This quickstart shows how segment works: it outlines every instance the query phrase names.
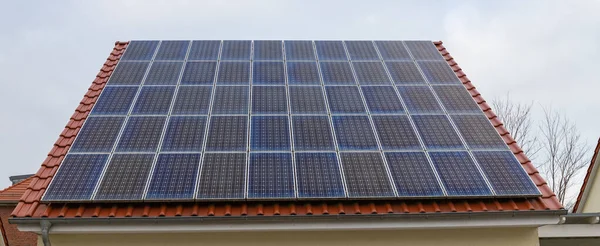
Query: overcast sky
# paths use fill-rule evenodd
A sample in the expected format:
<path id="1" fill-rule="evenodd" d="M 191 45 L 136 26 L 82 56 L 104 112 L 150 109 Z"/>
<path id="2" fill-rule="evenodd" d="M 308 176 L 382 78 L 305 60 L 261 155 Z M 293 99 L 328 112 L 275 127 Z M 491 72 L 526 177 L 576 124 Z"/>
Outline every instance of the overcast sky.
<path id="1" fill-rule="evenodd" d="M 588 143 L 593 146 L 600 135 L 600 61 L 600 14 L 600 1 L 435 1 L 367 1 L 284 1 L 280 0 L 264 1 L 114 1 L 3 1 L 0 19 L 0 118 L 0 188 L 9 186 L 8 176 L 36 172 L 113 47 L 115 40 L 148 39 L 418 39 L 441 40 L 487 101 L 510 92 L 514 100 L 553 106 L 562 111 L 577 124 Z"/>

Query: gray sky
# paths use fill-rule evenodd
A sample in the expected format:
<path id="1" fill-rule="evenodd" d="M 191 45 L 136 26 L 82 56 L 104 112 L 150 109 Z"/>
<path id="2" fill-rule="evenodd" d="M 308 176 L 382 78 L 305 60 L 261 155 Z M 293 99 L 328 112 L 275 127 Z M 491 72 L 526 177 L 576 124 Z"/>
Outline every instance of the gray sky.
<path id="1" fill-rule="evenodd" d="M 576 122 L 589 144 L 594 144 L 600 134 L 600 99 L 599 58 L 600 30 L 600 1 L 472 1 L 432 2 L 425 4 L 421 1 L 280 1 L 154 1 L 109 1 L 36 1 L 8 1 L 3 3 L 0 18 L 0 82 L 2 86 L 0 93 L 0 157 L 0 188 L 10 185 L 7 176 L 36 172 L 113 47 L 115 40 L 146 39 L 420 39 L 441 40 L 487 101 L 510 92 L 514 100 L 554 106 Z"/>

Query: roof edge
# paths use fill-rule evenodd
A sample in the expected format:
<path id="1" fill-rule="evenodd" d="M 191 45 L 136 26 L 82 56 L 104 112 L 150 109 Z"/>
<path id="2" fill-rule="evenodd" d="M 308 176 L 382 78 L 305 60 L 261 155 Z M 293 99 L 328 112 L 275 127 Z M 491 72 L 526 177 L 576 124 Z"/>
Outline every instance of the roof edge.
<path id="1" fill-rule="evenodd" d="M 584 205 L 587 199 L 589 191 L 589 187 L 594 180 L 597 174 L 598 170 L 598 166 L 595 164 L 600 153 L 600 139 L 599 139 L 592 158 L 587 170 L 587 172 L 581 187 L 575 204 L 573 208 L 573 213 L 579 213 L 580 205 Z M 592 182 L 588 181 L 592 180 Z M 583 207 L 580 208 L 583 209 Z"/>

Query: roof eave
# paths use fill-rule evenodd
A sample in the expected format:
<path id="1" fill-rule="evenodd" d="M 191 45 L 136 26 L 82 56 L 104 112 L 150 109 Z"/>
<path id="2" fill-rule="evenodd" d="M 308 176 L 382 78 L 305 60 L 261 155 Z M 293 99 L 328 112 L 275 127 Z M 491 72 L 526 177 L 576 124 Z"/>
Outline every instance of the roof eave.
<path id="1" fill-rule="evenodd" d="M 582 213 L 586 203 L 589 192 L 590 187 L 595 180 L 596 179 L 596 175 L 598 171 L 598 167 L 600 164 L 595 162 L 600 162 L 600 158 L 598 158 L 600 155 L 600 139 L 599 139 L 593 156 L 587 171 L 586 177 L 585 177 L 581 188 L 575 204 L 573 208 L 573 213 Z"/>

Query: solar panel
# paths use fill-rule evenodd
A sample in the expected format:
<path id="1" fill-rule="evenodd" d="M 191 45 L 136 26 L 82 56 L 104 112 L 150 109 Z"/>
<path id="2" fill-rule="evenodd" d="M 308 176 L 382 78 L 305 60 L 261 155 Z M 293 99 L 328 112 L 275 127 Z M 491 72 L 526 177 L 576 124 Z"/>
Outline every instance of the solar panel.
<path id="1" fill-rule="evenodd" d="M 290 61 L 293 60 L 315 60 L 315 56 L 312 41 L 284 41 L 286 57 L 286 60 Z"/>
<path id="2" fill-rule="evenodd" d="M 388 115 L 384 116 L 373 116 L 372 118 L 374 126 L 378 134 L 382 149 L 385 150 L 418 150 L 422 149 L 417 136 L 407 116 L 401 115 Z"/>
<path id="3" fill-rule="evenodd" d="M 351 66 L 350 68 L 350 63 L 346 62 L 321 62 L 320 66 L 323 78 L 323 83 L 326 85 L 355 85 L 356 83 L 353 76 Z"/>
<path id="4" fill-rule="evenodd" d="M 361 86 L 361 89 L 365 98 L 365 100 L 371 114 L 400 114 L 404 113 L 404 109 L 397 94 L 392 86 Z"/>
<path id="5" fill-rule="evenodd" d="M 291 153 L 250 153 L 249 173 L 248 194 L 249 199 L 255 199 L 260 198 L 264 199 L 275 198 L 291 198 L 295 197 L 294 186 L 294 179 Z"/>
<path id="6" fill-rule="evenodd" d="M 72 152 L 111 152 L 119 132 L 126 117 L 89 117 L 86 121 L 84 126 L 78 134 L 75 141 L 69 150 Z"/>
<path id="7" fill-rule="evenodd" d="M 419 61 L 418 64 L 422 71 L 425 77 L 426 77 L 430 84 L 461 84 L 461 82 L 457 76 L 454 72 L 445 61 Z"/>
<path id="8" fill-rule="evenodd" d="M 393 80 L 396 85 L 413 85 L 411 84 L 419 85 L 423 85 L 426 83 L 423 77 L 414 62 L 410 61 L 403 62 L 400 61 L 396 62 L 386 62 L 385 64 Z"/>
<path id="9" fill-rule="evenodd" d="M 492 125 L 490 123 L 486 116 L 482 114 L 478 115 L 453 115 L 451 117 L 466 143 L 471 149 L 507 149 L 508 147 Z"/>
<path id="10" fill-rule="evenodd" d="M 199 40 L 197 41 L 192 41 L 192 45 L 188 56 L 188 60 L 217 60 L 219 55 L 219 50 L 221 45 L 221 41 L 215 40 Z"/>
<path id="11" fill-rule="evenodd" d="M 383 59 L 387 61 L 404 60 L 412 60 L 409 54 L 402 41 L 374 41 Z"/>
<path id="12" fill-rule="evenodd" d="M 398 90 L 409 112 L 413 114 L 440 114 L 444 113 L 440 105 L 433 94 L 428 86 L 398 86 Z"/>
<path id="13" fill-rule="evenodd" d="M 120 59 L 124 61 L 131 60 L 150 60 L 153 56 L 158 45 L 159 41 L 132 41 L 127 45 L 126 51 Z"/>
<path id="14" fill-rule="evenodd" d="M 321 86 L 290 86 L 289 91 L 291 110 L 292 114 L 327 114 L 326 105 Z"/>
<path id="15" fill-rule="evenodd" d="M 415 60 L 443 60 L 443 58 L 436 47 L 435 47 L 431 41 L 406 41 L 404 42 L 412 54 Z"/>
<path id="16" fill-rule="evenodd" d="M 283 62 L 254 62 L 252 70 L 253 70 L 253 76 L 252 83 L 258 85 L 285 85 L 284 66 Z"/>
<path id="17" fill-rule="evenodd" d="M 432 87 L 447 111 L 451 114 L 456 113 L 481 113 L 481 110 L 470 94 L 467 91 L 465 87 L 461 85 L 455 86 L 432 86 Z"/>
<path id="18" fill-rule="evenodd" d="M 95 188 L 96 184 L 107 161 L 109 156 L 108 154 L 70 154 L 65 157 L 62 163 L 59 170 L 46 191 L 42 200 L 45 201 L 67 201 L 86 200 L 90 199 Z"/>
<path id="19" fill-rule="evenodd" d="M 424 152 L 386 152 L 385 156 L 399 197 L 425 197 L 444 196 L 443 192 L 432 168 Z"/>
<path id="20" fill-rule="evenodd" d="M 449 196 L 491 196 L 492 194 L 483 177 L 479 172 L 476 165 L 465 150 L 461 152 L 429 152 L 434 165 Z"/>
<path id="21" fill-rule="evenodd" d="M 201 154 L 159 154 L 153 173 L 145 199 L 148 200 L 169 200 L 180 199 L 193 200 L 195 188 L 197 178 L 197 174 L 201 158 Z"/>
<path id="22" fill-rule="evenodd" d="M 217 83 L 219 85 L 248 85 L 250 80 L 250 62 L 219 62 L 219 69 Z"/>
<path id="23" fill-rule="evenodd" d="M 206 147 L 205 146 L 206 151 L 246 151 L 247 147 L 247 138 L 248 134 L 247 130 L 248 120 L 248 116 L 211 116 L 208 132 Z"/>
<path id="24" fill-rule="evenodd" d="M 156 55 L 155 60 L 184 60 L 186 56 L 190 41 L 162 41 Z"/>
<path id="25" fill-rule="evenodd" d="M 144 116 L 146 117 L 130 117 L 127 123 L 117 146 L 116 152 L 155 152 L 158 146 L 166 117 L 151 116 L 153 117 Z"/>
<path id="26" fill-rule="evenodd" d="M 197 197 L 200 199 L 245 199 L 246 175 L 246 165 L 247 167 L 246 153 L 205 153 L 202 165 Z"/>
<path id="27" fill-rule="evenodd" d="M 211 97 L 213 86 L 180 86 L 178 90 L 173 108 L 171 114 L 174 115 L 191 115 L 208 114 L 209 109 L 210 105 Z"/>
<path id="28" fill-rule="evenodd" d="M 164 138 L 162 144 L 161 151 L 184 151 L 201 152 L 204 138 L 205 127 L 207 119 L 207 116 L 172 116 L 169 120 Z"/>
<path id="29" fill-rule="evenodd" d="M 149 65 L 149 62 L 120 62 L 111 75 L 107 85 L 140 85 L 142 82 L 144 76 Z"/>
<path id="30" fill-rule="evenodd" d="M 212 114 L 248 114 L 249 94 L 249 87 L 243 86 L 216 86 L 215 97 L 212 108 Z"/>
<path id="31" fill-rule="evenodd" d="M 415 115 L 417 116 L 412 116 L 419 134 L 420 134 L 427 149 L 433 150 L 444 149 L 465 149 L 458 135 L 453 128 L 450 122 L 445 115 Z"/>
<path id="32" fill-rule="evenodd" d="M 336 198 L 345 197 L 345 193 L 340 172 L 336 153 L 299 153 L 295 153 L 295 158 L 297 174 L 298 196 L 300 198 Z"/>
<path id="33" fill-rule="evenodd" d="M 214 81 L 215 74 L 217 62 L 187 62 L 185 68 L 181 81 L 181 85 L 213 85 Z"/>
<path id="34" fill-rule="evenodd" d="M 335 133 L 338 144 L 340 150 L 378 150 L 377 142 L 370 123 L 367 116 L 333 116 L 332 119 Z"/>
<path id="35" fill-rule="evenodd" d="M 254 41 L 254 60 L 283 60 L 282 41 L 275 41 L 271 40 L 267 41 L 260 40 L 262 41 Z"/>
<path id="36" fill-rule="evenodd" d="M 343 41 L 314 41 L 316 48 L 319 60 L 324 61 L 329 61 L 333 60 L 344 61 L 348 60 L 344 46 Z"/>
<path id="37" fill-rule="evenodd" d="M 252 151 L 290 151 L 291 149 L 289 125 L 288 116 L 252 116 L 250 138 L 251 138 L 250 147 Z"/>
<path id="38" fill-rule="evenodd" d="M 171 103 L 173 95 L 175 91 L 175 86 L 146 86 L 142 87 L 141 91 L 137 99 L 133 109 L 132 114 L 137 115 L 165 115 L 168 113 Z"/>
<path id="39" fill-rule="evenodd" d="M 356 152 L 352 153 L 348 152 L 342 152 L 340 155 L 347 187 L 349 197 L 352 198 L 395 197 L 393 189 L 386 171 L 385 165 L 380 153 L 376 152 Z"/>
<path id="40" fill-rule="evenodd" d="M 292 120 L 293 126 L 294 148 L 297 151 L 335 151 L 335 148 L 333 140 L 333 136 L 330 128 L 329 117 L 327 116 L 293 116 Z"/>
<path id="41" fill-rule="evenodd" d="M 151 66 L 145 81 L 144 84 L 147 85 L 176 85 L 178 81 L 180 73 L 183 63 L 181 62 L 154 62 Z"/>
<path id="42" fill-rule="evenodd" d="M 221 54 L 221 60 L 250 60 L 251 50 L 251 41 L 235 40 L 227 40 L 223 42 Z"/>
<path id="43" fill-rule="evenodd" d="M 512 152 L 508 151 L 473 151 L 473 154 L 497 195 L 520 195 L 524 194 L 539 195 L 540 193 L 536 186 L 525 171 Z"/>
<path id="44" fill-rule="evenodd" d="M 351 60 L 380 60 L 380 59 L 374 46 L 372 41 L 346 41 L 345 43 L 349 53 Z"/>
<path id="45" fill-rule="evenodd" d="M 341 114 L 362 113 L 366 113 L 365 107 L 361 98 L 360 93 L 358 87 L 354 86 L 326 86 L 326 92 L 329 105 L 332 114 Z"/>
<path id="46" fill-rule="evenodd" d="M 109 162 L 101 182 L 95 195 L 94 200 L 139 200 L 143 198 L 145 188 L 152 166 L 155 154 L 114 154 Z"/>
<path id="47" fill-rule="evenodd" d="M 286 86 L 252 86 L 252 114 L 287 114 L 288 109 L 286 91 Z"/>
<path id="48" fill-rule="evenodd" d="M 319 85 L 321 84 L 316 62 L 286 62 L 287 68 L 288 83 L 291 85 Z"/>
<path id="49" fill-rule="evenodd" d="M 360 85 L 390 85 L 391 83 L 383 66 L 382 62 L 352 62 L 358 80 Z"/>
<path id="50" fill-rule="evenodd" d="M 98 100 L 95 104 L 91 112 L 92 115 L 126 115 L 128 112 L 134 99 L 139 87 L 112 87 L 108 86 L 104 88 Z"/>

